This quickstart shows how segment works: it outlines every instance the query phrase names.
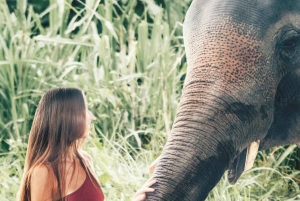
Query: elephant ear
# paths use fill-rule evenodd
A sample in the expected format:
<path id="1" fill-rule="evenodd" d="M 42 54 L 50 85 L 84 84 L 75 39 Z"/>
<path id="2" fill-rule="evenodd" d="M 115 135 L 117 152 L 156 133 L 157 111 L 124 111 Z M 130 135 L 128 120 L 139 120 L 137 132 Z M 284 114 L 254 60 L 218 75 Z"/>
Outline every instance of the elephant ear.
<path id="1" fill-rule="evenodd" d="M 247 154 L 247 148 L 246 148 L 238 155 L 230 166 L 228 170 L 228 180 L 230 184 L 234 185 L 239 178 L 243 172 L 245 167 L 245 165 Z"/>

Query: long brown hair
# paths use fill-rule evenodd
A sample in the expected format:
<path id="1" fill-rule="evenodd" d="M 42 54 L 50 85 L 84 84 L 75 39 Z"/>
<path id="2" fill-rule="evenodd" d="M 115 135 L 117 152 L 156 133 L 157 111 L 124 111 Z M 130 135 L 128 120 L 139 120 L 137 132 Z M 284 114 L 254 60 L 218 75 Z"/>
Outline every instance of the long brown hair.
<path id="1" fill-rule="evenodd" d="M 56 189 L 61 200 L 64 200 L 63 196 L 65 195 L 66 161 L 68 150 L 72 149 L 73 153 L 78 158 L 88 174 L 90 175 L 90 171 L 86 164 L 78 152 L 80 144 L 79 139 L 86 131 L 86 107 L 85 98 L 81 90 L 74 88 L 55 88 L 49 90 L 44 94 L 39 103 L 35 114 L 29 137 L 23 177 L 20 188 L 18 198 L 19 201 L 30 201 L 30 182 L 32 173 L 35 168 L 43 163 L 49 169 L 55 183 L 53 188 Z"/>

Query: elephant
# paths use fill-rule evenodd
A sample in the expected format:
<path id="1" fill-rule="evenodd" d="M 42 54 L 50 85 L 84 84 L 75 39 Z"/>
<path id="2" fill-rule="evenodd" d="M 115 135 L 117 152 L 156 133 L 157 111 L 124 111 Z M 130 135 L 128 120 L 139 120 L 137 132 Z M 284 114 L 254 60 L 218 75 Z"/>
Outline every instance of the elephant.
<path id="1" fill-rule="evenodd" d="M 153 176 L 158 181 L 152 186 L 156 191 L 147 194 L 146 201 L 200 201 L 205 199 L 227 170 L 229 183 L 234 184 L 243 172 L 251 168 L 258 151 L 278 146 L 300 143 L 300 0 L 193 0 L 186 13 L 183 25 L 183 34 L 187 63 L 188 67 L 178 108 L 171 130 L 155 168 Z"/>

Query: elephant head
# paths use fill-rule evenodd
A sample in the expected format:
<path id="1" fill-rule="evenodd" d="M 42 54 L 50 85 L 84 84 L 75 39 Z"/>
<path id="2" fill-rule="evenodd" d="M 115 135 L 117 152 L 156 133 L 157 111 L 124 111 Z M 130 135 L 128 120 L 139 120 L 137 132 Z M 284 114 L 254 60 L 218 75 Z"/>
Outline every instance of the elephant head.
<path id="1" fill-rule="evenodd" d="M 147 200 L 171 201 L 176 200 L 187 201 L 204 200 L 212 189 L 218 182 L 227 169 L 230 183 L 235 183 L 244 170 L 251 168 L 257 151 L 280 145 L 296 144 L 300 142 L 300 81 L 300 0 L 294 0 L 194 0 L 186 14 L 183 29 L 188 68 L 180 103 L 172 129 L 154 172 L 153 176 L 157 179 L 157 183 L 153 185 L 155 192 L 147 194 Z"/>

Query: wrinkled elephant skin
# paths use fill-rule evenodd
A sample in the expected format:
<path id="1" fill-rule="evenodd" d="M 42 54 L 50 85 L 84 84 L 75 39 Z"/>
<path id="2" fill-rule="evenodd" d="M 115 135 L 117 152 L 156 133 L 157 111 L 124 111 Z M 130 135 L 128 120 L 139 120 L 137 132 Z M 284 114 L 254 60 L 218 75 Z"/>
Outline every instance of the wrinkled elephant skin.
<path id="1" fill-rule="evenodd" d="M 157 183 L 153 185 L 155 192 L 147 194 L 147 201 L 203 201 L 218 182 L 227 169 L 229 183 L 235 183 L 244 170 L 251 168 L 257 151 L 280 145 L 300 143 L 300 80 L 300 22 L 300 0 L 294 0 L 194 0 L 186 14 L 183 30 L 188 65 L 188 69 L 180 103 L 171 133 L 156 166 L 153 176 L 157 179 Z"/>

